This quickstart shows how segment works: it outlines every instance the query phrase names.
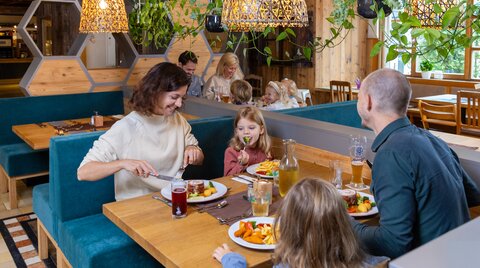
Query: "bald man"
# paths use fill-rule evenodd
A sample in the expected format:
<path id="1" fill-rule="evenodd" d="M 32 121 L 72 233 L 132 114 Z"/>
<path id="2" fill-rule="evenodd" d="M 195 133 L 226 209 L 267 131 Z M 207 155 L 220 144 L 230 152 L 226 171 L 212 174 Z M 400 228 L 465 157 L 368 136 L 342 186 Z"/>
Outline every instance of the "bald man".
<path id="1" fill-rule="evenodd" d="M 372 73 L 362 82 L 357 105 L 357 109 L 363 125 L 373 130 L 377 136 L 372 145 L 372 151 L 376 153 L 372 169 L 371 191 L 374 195 L 379 211 L 380 219 L 379 226 L 370 227 L 352 220 L 353 229 L 369 254 L 395 258 L 457 227 L 470 220 L 469 207 L 480 205 L 480 193 L 476 185 L 460 165 L 457 155 L 441 140 L 424 130 L 410 124 L 406 116 L 407 106 L 411 96 L 411 87 L 405 76 L 399 72 L 389 69 L 381 69 Z"/>

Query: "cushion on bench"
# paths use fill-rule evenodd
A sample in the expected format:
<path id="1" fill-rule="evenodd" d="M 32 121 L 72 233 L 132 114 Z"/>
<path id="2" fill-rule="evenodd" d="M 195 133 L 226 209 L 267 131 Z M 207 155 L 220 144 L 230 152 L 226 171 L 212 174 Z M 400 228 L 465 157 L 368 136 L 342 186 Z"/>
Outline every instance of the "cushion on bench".
<path id="1" fill-rule="evenodd" d="M 33 210 L 37 216 L 38 220 L 39 218 L 43 224 L 55 241 L 58 241 L 57 231 L 58 227 L 57 220 L 53 213 L 49 203 L 49 183 L 37 185 L 33 188 L 33 194 L 32 192 L 33 199 L 32 204 L 33 202 Z"/>
<path id="2" fill-rule="evenodd" d="M 323 104 L 311 106 L 281 110 L 275 111 L 289 115 L 296 116 L 311 119 L 333 123 L 357 128 L 363 128 L 361 124 L 361 119 L 358 113 L 356 105 L 357 101 L 345 101 L 347 102 L 342 102 Z"/>
<path id="3" fill-rule="evenodd" d="M 192 132 L 199 142 L 199 146 L 202 148 L 204 155 L 204 161 L 202 166 L 188 166 L 182 178 L 189 179 L 212 179 L 224 176 L 223 175 L 224 164 L 224 153 L 233 134 L 233 119 L 230 117 L 216 117 L 212 118 L 198 119 L 189 121 L 192 128 Z"/>
<path id="4" fill-rule="evenodd" d="M 19 143 L 0 145 L 0 163 L 10 177 L 18 176 L 36 173 L 46 171 L 48 171 L 48 150 L 33 150 L 27 143 L 22 142 Z"/>
<path id="5" fill-rule="evenodd" d="M 92 146 L 94 141 L 98 139 L 105 131 L 85 133 L 73 135 L 53 137 L 50 141 L 50 204 L 56 213 L 61 222 L 98 213 L 102 213 L 102 204 L 115 201 L 114 194 L 114 184 L 113 175 L 98 181 L 79 181 L 77 178 L 77 170 L 84 157 Z"/>
<path id="6" fill-rule="evenodd" d="M 65 222 L 60 224 L 60 242 L 62 250 L 72 266 L 77 268 L 90 267 L 96 268 L 101 267 L 163 267 L 151 255 L 144 250 L 133 240 L 101 213 Z"/>

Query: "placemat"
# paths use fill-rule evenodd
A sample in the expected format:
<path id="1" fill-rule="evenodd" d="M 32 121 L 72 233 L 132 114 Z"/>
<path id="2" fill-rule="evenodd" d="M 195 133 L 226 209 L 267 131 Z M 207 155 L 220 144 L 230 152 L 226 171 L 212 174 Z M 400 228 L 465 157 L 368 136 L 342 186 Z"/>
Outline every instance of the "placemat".
<path id="1" fill-rule="evenodd" d="M 224 200 L 227 200 L 228 205 L 222 208 L 216 209 L 218 208 L 211 209 L 205 212 L 216 218 L 219 217 L 226 219 L 239 216 L 237 218 L 233 219 L 226 222 L 226 224 L 231 225 L 237 221 L 242 219 L 241 215 L 247 211 L 251 210 L 251 204 L 246 200 L 247 190 L 239 193 L 229 196 L 224 199 L 221 199 L 214 202 L 206 203 L 197 206 L 198 209 L 208 206 L 212 206 L 217 204 Z M 277 187 L 274 187 L 272 194 L 273 203 L 270 205 L 269 212 L 269 217 L 275 214 L 281 203 L 282 199 L 279 194 Z"/>

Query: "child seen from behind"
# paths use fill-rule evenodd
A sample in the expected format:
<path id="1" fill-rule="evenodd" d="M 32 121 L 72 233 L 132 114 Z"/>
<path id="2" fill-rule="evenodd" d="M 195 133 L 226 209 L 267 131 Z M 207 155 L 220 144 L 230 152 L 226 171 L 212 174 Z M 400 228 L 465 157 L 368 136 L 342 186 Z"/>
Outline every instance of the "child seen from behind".
<path id="1" fill-rule="evenodd" d="M 230 140 L 229 147 L 225 150 L 224 165 L 224 176 L 242 173 L 248 166 L 254 164 L 259 163 L 271 158 L 271 141 L 266 129 L 265 122 L 260 110 L 254 107 L 245 107 L 238 111 L 237 115 L 234 122 L 234 137 Z"/>
<path id="2" fill-rule="evenodd" d="M 243 80 L 236 80 L 231 83 L 230 88 L 232 103 L 238 105 L 244 105 L 248 104 L 251 100 L 252 96 L 252 87 L 247 81 Z"/>

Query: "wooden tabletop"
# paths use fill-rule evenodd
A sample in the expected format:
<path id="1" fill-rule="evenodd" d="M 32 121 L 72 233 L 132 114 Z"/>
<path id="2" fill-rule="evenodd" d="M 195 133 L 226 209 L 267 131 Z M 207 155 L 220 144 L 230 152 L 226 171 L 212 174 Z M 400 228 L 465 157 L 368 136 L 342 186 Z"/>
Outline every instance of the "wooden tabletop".
<path id="1" fill-rule="evenodd" d="M 103 205 L 103 213 L 114 223 L 161 263 L 167 267 L 221 267 L 221 264 L 212 258 L 213 250 L 224 243 L 228 244 L 232 250 L 245 256 L 249 267 L 272 267 L 271 258 L 272 251 L 262 251 L 245 248 L 237 245 L 229 238 L 228 233 L 229 226 L 220 224 L 216 219 L 207 213 L 197 213 L 193 207 L 189 207 L 185 218 L 173 220 L 171 216 L 171 208 L 159 201 L 152 199 L 152 194 Z M 300 160 L 300 178 L 309 177 L 328 178 L 328 168 Z M 247 185 L 232 180 L 230 175 L 214 180 L 231 188 L 227 194 L 235 194 L 247 190 Z"/>
<path id="2" fill-rule="evenodd" d="M 34 150 L 45 149 L 49 148 L 50 138 L 58 135 L 57 131 L 52 125 L 47 122 L 42 123 L 34 124 L 17 125 L 12 126 L 12 131 L 34 149 Z M 63 120 L 59 122 L 64 122 L 70 124 L 86 124 L 90 122 L 90 118 L 83 118 L 81 119 Z M 111 117 L 104 117 L 104 122 L 115 120 Z M 109 127 L 98 127 L 97 130 L 105 130 L 109 129 Z M 70 132 L 73 133 L 77 133 L 82 130 Z M 68 135 L 71 133 L 67 132 L 63 135 Z M 93 130 L 86 130 L 83 132 L 91 131 Z"/>
<path id="3" fill-rule="evenodd" d="M 438 137 L 443 140 L 450 145 L 455 145 L 480 152 L 480 138 L 477 138 L 463 135 L 459 135 L 448 133 L 438 131 L 434 131 L 430 130 L 430 131 L 433 135 Z"/>

